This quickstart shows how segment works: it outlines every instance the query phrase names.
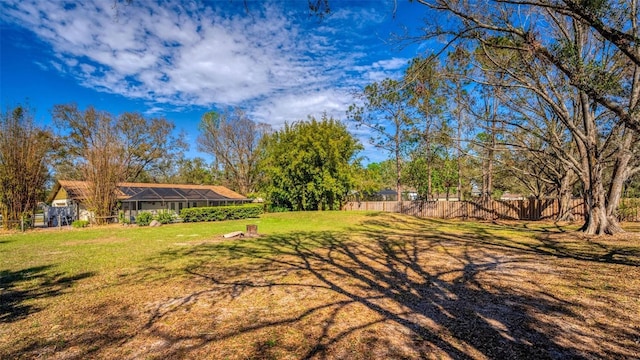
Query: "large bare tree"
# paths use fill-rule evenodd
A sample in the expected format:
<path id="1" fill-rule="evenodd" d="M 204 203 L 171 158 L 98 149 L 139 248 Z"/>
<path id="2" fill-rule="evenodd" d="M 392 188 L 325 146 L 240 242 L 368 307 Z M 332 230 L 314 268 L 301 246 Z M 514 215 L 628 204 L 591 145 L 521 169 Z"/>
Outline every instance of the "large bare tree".
<path id="1" fill-rule="evenodd" d="M 87 187 L 82 195 L 88 210 L 92 211 L 93 215 L 92 220 L 98 224 L 106 223 L 111 215 L 117 200 L 117 185 L 126 179 L 127 175 L 125 160 L 125 147 L 113 125 L 114 120 L 111 114 L 89 107 L 83 112 L 74 105 L 56 105 L 53 112 L 56 124 L 61 128 L 68 129 L 69 133 L 64 138 L 65 161 L 75 168 L 80 179 L 87 182 Z"/>
<path id="2" fill-rule="evenodd" d="M 22 217 L 34 213 L 38 201 L 43 200 L 45 184 L 49 176 L 48 167 L 49 155 L 52 151 L 53 142 L 50 131 L 38 127 L 34 122 L 31 110 L 19 105 L 2 112 L 0 116 L 0 208 L 3 219 L 3 227 L 7 229 L 18 225 Z"/>
<path id="3" fill-rule="evenodd" d="M 574 167 L 581 180 L 587 211 L 587 219 L 583 230 L 593 234 L 621 232 L 615 214 L 624 180 L 635 171 L 632 146 L 640 128 L 639 102 L 640 96 L 640 68 L 637 61 L 640 50 L 637 1 L 623 2 L 604 1 L 600 2 L 552 1 L 505 1 L 471 2 L 452 0 L 418 1 L 451 17 L 447 24 L 432 24 L 425 33 L 426 37 L 449 35 L 452 41 L 463 39 L 471 42 L 481 49 L 499 70 L 507 76 L 500 86 L 516 86 L 525 88 L 548 104 L 571 136 L 580 157 L 576 158 L 564 157 L 568 164 Z M 516 64 L 503 64 L 495 54 L 508 51 L 518 55 Z M 575 101 L 566 104 L 557 92 L 568 87 L 574 91 Z"/>
<path id="4" fill-rule="evenodd" d="M 640 85 L 638 81 L 640 74 L 640 29 L 639 24 L 640 6 L 638 0 L 624 1 L 605 0 L 601 1 L 552 0 L 493 0 L 478 2 L 459 0 L 416 0 L 432 10 L 443 14 L 448 23 L 429 22 L 423 34 L 425 38 L 448 37 L 451 43 L 461 40 L 482 41 L 487 38 L 510 37 L 514 39 L 511 49 L 531 54 L 546 61 L 568 78 L 571 85 L 581 90 L 590 98 L 615 113 L 625 125 L 635 130 L 640 131 L 640 118 L 637 99 Z M 601 54 L 607 58 L 617 57 L 624 65 L 624 77 L 620 72 L 612 73 L 601 67 L 587 67 L 575 57 L 575 50 L 566 39 L 572 36 L 566 24 L 579 25 L 583 33 L 599 43 Z M 618 82 L 621 87 L 629 89 L 623 95 L 609 88 L 610 82 Z"/>
<path id="5" fill-rule="evenodd" d="M 213 156 L 216 170 L 220 170 L 225 178 L 226 185 L 246 195 L 256 191 L 260 178 L 260 173 L 258 167 L 260 141 L 264 135 L 271 131 L 271 127 L 267 124 L 255 122 L 248 117 L 245 112 L 237 108 L 224 112 L 209 112 L 203 115 L 200 125 L 200 135 L 198 139 L 199 149 Z"/>
<path id="6" fill-rule="evenodd" d="M 88 208 L 93 212 L 95 222 L 99 224 L 107 222 L 111 216 L 117 199 L 117 186 L 119 182 L 136 180 L 141 173 L 180 148 L 182 142 L 172 136 L 173 124 L 165 119 L 148 119 L 137 113 L 125 113 L 117 117 L 107 112 L 97 110 L 91 106 L 82 112 L 75 104 L 55 105 L 53 112 L 54 122 L 60 129 L 64 144 L 62 148 L 63 156 L 58 160 L 68 168 L 73 168 L 77 179 L 87 181 L 88 185 L 85 196 Z"/>

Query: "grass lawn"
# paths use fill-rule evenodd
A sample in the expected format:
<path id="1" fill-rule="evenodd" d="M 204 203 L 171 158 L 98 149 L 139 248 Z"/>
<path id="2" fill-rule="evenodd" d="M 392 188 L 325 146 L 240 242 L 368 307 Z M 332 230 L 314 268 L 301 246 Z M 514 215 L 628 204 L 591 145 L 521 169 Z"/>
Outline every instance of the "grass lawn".
<path id="1" fill-rule="evenodd" d="M 102 228 L 49 230 L 0 234 L 0 359 L 165 359 L 169 358 L 220 359 L 501 359 L 640 358 L 640 234 L 631 232 L 615 237 L 587 237 L 575 232 L 575 226 L 560 227 L 550 223 L 486 223 L 419 219 L 398 214 L 355 212 L 303 212 L 264 215 L 259 219 L 214 223 L 176 224 L 154 228 L 111 226 Z M 244 229 L 247 224 L 257 224 L 262 237 L 227 240 L 219 235 Z M 627 224 L 630 231 L 640 231 L 639 224 Z"/>

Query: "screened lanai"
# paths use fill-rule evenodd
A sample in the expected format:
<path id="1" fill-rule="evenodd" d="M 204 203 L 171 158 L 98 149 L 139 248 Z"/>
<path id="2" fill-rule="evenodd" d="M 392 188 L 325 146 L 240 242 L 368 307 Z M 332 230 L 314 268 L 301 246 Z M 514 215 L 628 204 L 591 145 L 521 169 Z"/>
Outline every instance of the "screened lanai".
<path id="1" fill-rule="evenodd" d="M 121 201 L 123 211 L 130 216 L 135 217 L 138 211 L 147 211 L 154 212 L 166 210 L 178 213 L 184 208 L 210 206 L 216 206 L 238 204 L 251 201 L 223 187 L 217 186 L 180 185 L 156 184 L 124 183 L 119 186 L 119 190 L 124 194 Z"/>
<path id="2" fill-rule="evenodd" d="M 180 201 L 205 202 L 209 203 L 213 202 L 218 203 L 232 200 L 209 189 L 187 189 L 172 187 L 158 187 L 150 188 L 129 186 L 123 187 L 122 185 L 119 189 L 128 197 L 126 201 L 129 202 L 152 201 L 163 201 L 167 202 L 174 201 Z"/>
<path id="3" fill-rule="evenodd" d="M 178 214 L 184 208 L 241 204 L 252 201 L 251 200 L 223 186 L 205 185 L 175 184 L 133 183 L 119 183 L 118 188 L 118 195 L 119 207 L 113 211 L 117 215 L 119 211 L 123 211 L 124 215 L 133 219 L 141 211 L 156 213 L 162 211 L 170 211 Z M 78 181 L 66 181 L 62 180 L 57 182 L 51 195 L 49 201 L 54 206 L 76 206 L 81 214 L 85 208 L 84 203 L 89 188 L 86 182 Z M 85 217 L 89 216 L 85 209 Z"/>

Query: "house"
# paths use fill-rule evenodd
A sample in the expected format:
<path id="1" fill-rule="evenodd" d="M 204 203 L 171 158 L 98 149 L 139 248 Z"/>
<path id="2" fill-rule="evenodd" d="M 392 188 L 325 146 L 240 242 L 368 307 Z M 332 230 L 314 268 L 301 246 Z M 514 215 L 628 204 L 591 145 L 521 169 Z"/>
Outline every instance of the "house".
<path id="1" fill-rule="evenodd" d="M 378 201 L 397 201 L 397 191 L 394 189 L 387 189 L 389 188 L 381 190 L 374 194 L 374 199 Z"/>
<path id="2" fill-rule="evenodd" d="M 184 208 L 241 204 L 253 201 L 223 186 L 178 184 L 134 183 L 119 183 L 117 193 L 119 208 L 113 210 L 114 216 L 119 211 L 123 211 L 125 218 L 134 219 L 139 212 L 144 211 L 155 213 L 159 211 L 170 211 L 178 214 Z M 83 181 L 76 181 L 60 180 L 55 184 L 47 202 L 54 207 L 67 207 L 73 219 L 88 220 L 91 215 L 85 206 L 86 195 L 88 191 L 88 183 Z"/>

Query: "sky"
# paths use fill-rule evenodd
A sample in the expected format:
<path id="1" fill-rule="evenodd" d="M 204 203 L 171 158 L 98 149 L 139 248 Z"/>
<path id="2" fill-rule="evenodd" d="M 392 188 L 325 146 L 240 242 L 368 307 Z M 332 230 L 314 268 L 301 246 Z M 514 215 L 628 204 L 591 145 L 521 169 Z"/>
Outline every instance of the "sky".
<path id="1" fill-rule="evenodd" d="M 416 31 L 424 20 L 425 8 L 405 1 L 331 1 L 331 14 L 323 18 L 311 15 L 306 0 L 282 2 L 229 0 L 211 1 L 166 1 L 134 0 L 129 4 L 112 0 L 87 0 L 81 1 L 3 0 L 0 4 L 0 99 L 3 111 L 10 106 L 27 103 L 35 110 L 36 122 L 51 125 L 51 110 L 55 104 L 76 103 L 82 110 L 90 105 L 116 115 L 126 111 L 139 112 L 148 117 L 164 117 L 176 123 L 176 132 L 184 132 L 190 145 L 188 156 L 208 157 L 197 150 L 198 123 L 205 112 L 240 107 L 255 121 L 267 123 L 278 129 L 286 122 L 304 120 L 310 115 L 318 117 L 324 113 L 346 122 L 345 112 L 350 104 L 356 102 L 355 94 L 368 84 L 388 77 L 399 78 L 412 57 L 426 54 L 431 50 L 423 44 L 395 41 L 395 35 Z M 366 133 L 348 124 L 349 129 L 365 144 L 365 162 L 380 161 L 388 156 L 368 145 Z"/>

